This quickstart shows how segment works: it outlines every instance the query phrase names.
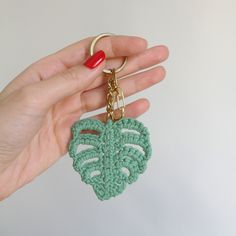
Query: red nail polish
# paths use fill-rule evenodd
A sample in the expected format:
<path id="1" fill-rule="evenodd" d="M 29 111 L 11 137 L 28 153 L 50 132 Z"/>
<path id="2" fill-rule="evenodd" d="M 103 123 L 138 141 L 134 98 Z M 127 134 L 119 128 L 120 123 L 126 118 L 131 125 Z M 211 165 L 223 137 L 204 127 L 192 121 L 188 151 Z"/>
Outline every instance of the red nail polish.
<path id="1" fill-rule="evenodd" d="M 84 62 L 84 65 L 91 69 L 95 68 L 96 67 L 103 61 L 104 61 L 106 56 L 105 55 L 104 51 L 101 50 L 97 52 L 92 56 L 90 57 Z"/>

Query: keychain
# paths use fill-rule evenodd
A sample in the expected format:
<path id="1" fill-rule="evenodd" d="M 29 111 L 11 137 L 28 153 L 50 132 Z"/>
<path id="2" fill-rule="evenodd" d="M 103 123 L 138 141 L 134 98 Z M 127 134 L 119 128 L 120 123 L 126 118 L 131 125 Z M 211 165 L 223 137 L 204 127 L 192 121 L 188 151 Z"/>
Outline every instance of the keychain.
<path id="1" fill-rule="evenodd" d="M 107 118 L 105 123 L 95 119 L 88 118 L 75 122 L 71 128 L 72 134 L 72 139 L 70 142 L 68 151 L 70 156 L 73 160 L 73 167 L 81 176 L 82 181 L 92 186 L 99 200 L 107 200 L 122 193 L 128 184 L 135 182 L 140 174 L 144 172 L 147 166 L 147 162 L 151 155 L 151 146 L 148 129 L 142 123 L 135 119 L 131 118 L 124 118 L 125 112 L 124 95 L 118 83 L 117 75 L 125 66 L 128 60 L 126 56 L 122 64 L 119 68 L 113 68 L 109 70 L 103 69 L 104 76 L 107 81 L 108 92 L 106 97 L 107 103 L 106 109 L 107 113 Z M 112 36 L 114 34 L 105 33 L 97 36 L 92 42 L 90 46 L 90 55 L 94 55 L 94 49 L 97 41 L 104 37 Z M 81 150 L 80 146 L 86 146 L 86 149 Z"/>

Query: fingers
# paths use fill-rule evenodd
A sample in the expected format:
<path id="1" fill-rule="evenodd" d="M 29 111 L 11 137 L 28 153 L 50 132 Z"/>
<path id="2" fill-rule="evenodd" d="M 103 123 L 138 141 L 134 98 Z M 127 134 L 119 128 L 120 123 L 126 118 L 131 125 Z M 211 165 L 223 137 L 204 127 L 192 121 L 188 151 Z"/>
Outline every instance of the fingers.
<path id="1" fill-rule="evenodd" d="M 168 48 L 165 46 L 154 46 L 137 55 L 134 55 L 128 58 L 128 62 L 122 71 L 118 73 L 118 76 L 124 77 L 128 74 L 132 74 L 136 72 L 140 69 L 144 69 L 149 68 L 158 64 L 168 58 Z M 105 90 L 103 86 L 100 95 L 104 96 L 103 99 L 95 99 L 93 98 L 94 93 L 89 92 L 100 91 L 95 89 L 104 85 L 105 86 L 107 81 L 105 80 L 103 75 L 100 75 L 93 83 L 88 86 L 87 90 L 84 94 L 82 100 L 85 111 L 87 110 L 91 110 L 96 109 L 100 107 L 104 104 L 105 94 Z M 139 77 L 138 74 L 131 77 L 129 75 L 129 79 L 134 78 L 138 78 L 134 80 L 136 80 L 138 85 L 136 86 L 142 87 L 138 84 L 142 84 L 147 83 L 147 85 L 138 91 L 140 91 L 151 86 L 156 83 L 162 80 L 164 76 L 162 78 L 161 74 L 165 74 L 163 66 L 161 69 L 160 76 L 158 71 L 159 69 L 151 71 L 147 74 L 143 72 Z M 72 112 L 78 109 L 78 102 L 82 98 L 80 93 L 67 98 L 62 104 L 63 109 L 67 112 Z M 128 88 L 132 88 L 134 86 L 121 85 L 124 89 Z M 95 102 L 94 108 L 92 109 L 91 103 Z M 93 94 L 93 95 L 88 98 L 87 94 Z M 139 78 L 143 81 L 138 82 Z M 84 97 L 85 93 L 87 98 Z M 155 83 L 155 79 L 157 80 Z M 111 65 L 114 66 L 114 64 Z M 119 81 L 122 82 L 122 80 Z"/>
<path id="2" fill-rule="evenodd" d="M 167 47 L 163 45 L 164 46 L 155 46 L 146 50 L 143 52 L 136 55 L 130 56 L 126 65 L 122 71 L 118 73 L 118 78 L 123 77 L 137 72 L 140 70 L 144 70 L 151 67 L 156 65 L 164 61 L 168 58 L 169 52 Z M 119 66 L 122 62 L 122 60 L 120 59 L 111 59 L 106 61 L 106 68 L 115 68 Z M 92 89 L 97 87 L 100 86 L 106 82 L 103 77 L 102 75 L 101 77 L 97 78 L 88 88 L 88 89 Z"/>
<path id="3" fill-rule="evenodd" d="M 148 88 L 154 85 L 164 79 L 165 75 L 165 70 L 161 65 L 157 67 L 149 70 L 123 79 L 119 81 L 120 86 L 123 92 L 125 97 L 132 95 L 138 92 Z M 107 84 L 105 84 L 101 86 L 83 93 L 81 96 L 82 106 L 83 111 L 86 112 L 92 111 L 100 108 L 106 105 Z"/>
<path id="4" fill-rule="evenodd" d="M 68 68 L 72 67 L 80 63 L 89 56 L 89 48 L 92 41 L 95 37 L 90 37 L 83 40 L 73 44 L 59 51 L 40 60 L 32 65 L 35 72 L 36 71 L 42 80 L 52 76 L 63 71 Z M 106 37 L 99 40 L 96 46 L 95 51 L 102 50 L 106 53 L 107 58 L 123 56 L 125 55 L 128 56 L 134 54 L 139 53 L 145 50 L 147 46 L 146 40 L 142 38 L 133 36 L 114 36 L 110 37 Z"/>
<path id="5" fill-rule="evenodd" d="M 143 114 L 149 109 L 150 105 L 149 101 L 147 99 L 143 98 L 141 99 L 139 99 L 127 105 L 126 104 L 125 111 L 125 117 L 130 118 L 135 118 Z M 106 113 L 102 113 L 102 114 L 97 115 L 90 118 L 94 118 L 99 120 L 103 122 L 106 122 Z"/>
<path id="6" fill-rule="evenodd" d="M 25 87 L 21 90 L 21 94 L 23 94 L 23 103 L 26 97 L 27 103 L 33 104 L 39 110 L 44 110 L 49 108 L 50 106 L 64 98 L 75 93 L 85 89 L 90 84 L 95 80 L 102 71 L 104 69 L 105 63 L 104 64 L 105 55 L 103 51 L 99 51 L 91 57 L 84 63 L 70 68 L 65 71 L 58 74 L 46 80 L 40 81 Z"/>
<path id="7" fill-rule="evenodd" d="M 130 56 L 128 59 L 128 62 L 125 67 L 118 75 L 121 77 L 134 73 L 140 70 L 142 70 L 160 63 L 164 61 L 168 58 L 169 53 L 167 47 L 163 45 L 159 46 L 155 46 L 146 50 L 143 52 L 139 54 Z M 117 62 L 115 65 L 115 60 L 113 63 L 111 60 L 107 62 L 109 68 L 113 68 L 119 65 Z"/>
<path id="8" fill-rule="evenodd" d="M 45 57 L 34 63 L 26 69 L 20 74 L 6 87 L 4 91 L 5 95 L 9 94 L 27 85 L 29 85 L 39 81 L 47 79 L 55 75 L 64 71 L 69 68 L 77 65 L 89 56 L 89 48 L 92 41 L 95 37 L 89 37 L 85 39 L 75 43 L 57 52 Z M 142 38 L 134 36 L 112 36 L 110 37 L 105 37 L 98 41 L 95 50 L 95 52 L 101 49 L 106 52 L 107 58 L 124 56 L 128 56 L 134 54 L 139 53 L 145 50 L 147 46 L 147 41 Z"/>

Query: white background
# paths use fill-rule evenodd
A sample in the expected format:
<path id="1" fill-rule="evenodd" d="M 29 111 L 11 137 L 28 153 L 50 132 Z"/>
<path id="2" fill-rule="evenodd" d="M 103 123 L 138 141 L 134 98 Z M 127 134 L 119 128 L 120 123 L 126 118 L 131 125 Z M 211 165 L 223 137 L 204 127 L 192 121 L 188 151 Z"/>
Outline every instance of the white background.
<path id="1" fill-rule="evenodd" d="M 170 55 L 168 62 L 163 63 L 167 71 L 166 79 L 159 84 L 126 100 L 126 102 L 142 97 L 148 97 L 151 102 L 151 109 L 139 119 L 150 129 L 153 146 L 153 154 L 146 171 L 137 182 L 127 188 L 123 194 L 111 200 L 103 202 L 98 201 L 90 186 L 81 182 L 80 177 L 72 168 L 72 160 L 66 155 L 51 168 L 25 187 L 19 190 L 9 198 L 0 203 L 0 236 L 80 235 L 117 236 L 123 235 L 140 236 L 190 236 L 194 235 L 209 236 L 236 236 L 236 150 L 236 123 L 236 68 L 235 64 L 236 52 L 236 2 L 228 0 L 221 1 L 213 0 L 148 0 L 117 1 L 107 0 L 92 1 L 72 0 L 50 1 L 16 0 L 0 1 L 0 89 L 4 86 L 28 65 L 41 58 L 87 36 L 107 32 L 119 34 L 138 35 L 146 38 L 151 46 L 158 44 L 165 44 L 169 47 Z"/>

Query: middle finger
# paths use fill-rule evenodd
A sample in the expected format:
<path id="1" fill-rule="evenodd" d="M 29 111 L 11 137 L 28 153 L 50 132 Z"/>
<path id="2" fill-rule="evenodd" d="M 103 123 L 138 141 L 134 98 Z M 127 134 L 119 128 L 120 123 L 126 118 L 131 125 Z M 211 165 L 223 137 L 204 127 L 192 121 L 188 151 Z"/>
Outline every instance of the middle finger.
<path id="1" fill-rule="evenodd" d="M 120 78 L 138 72 L 138 71 L 148 69 L 148 68 L 156 65 L 166 60 L 168 57 L 169 52 L 167 47 L 163 45 L 159 45 L 161 46 L 155 46 L 144 51 L 145 52 L 128 57 L 128 59 L 127 63 L 122 71 L 121 71 L 116 75 Z M 111 59 L 108 59 L 106 63 L 106 68 L 110 68 L 110 69 L 119 67 L 122 63 L 122 59 L 120 58 L 115 58 Z M 100 75 L 86 90 L 94 89 L 95 88 L 100 86 L 106 82 L 103 75 Z"/>

